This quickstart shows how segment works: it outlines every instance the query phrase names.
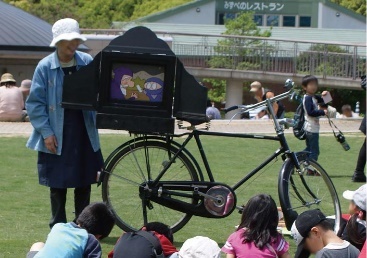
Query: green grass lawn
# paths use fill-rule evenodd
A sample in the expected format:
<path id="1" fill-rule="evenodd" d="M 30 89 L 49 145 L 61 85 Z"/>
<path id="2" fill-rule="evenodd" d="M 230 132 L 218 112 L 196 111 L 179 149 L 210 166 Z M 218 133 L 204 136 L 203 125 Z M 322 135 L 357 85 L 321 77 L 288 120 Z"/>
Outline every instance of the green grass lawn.
<path id="1" fill-rule="evenodd" d="M 39 185 L 36 164 L 37 152 L 25 149 L 26 137 L 1 137 L 0 142 L 0 191 L 1 195 L 0 210 L 0 257 L 25 257 L 26 252 L 33 242 L 45 240 L 49 231 L 48 224 L 50 216 L 49 189 Z M 203 137 L 203 143 L 216 180 L 231 185 L 257 165 L 278 148 L 277 142 L 256 140 L 235 139 L 212 137 Z M 318 161 L 331 176 L 340 198 L 343 191 L 347 189 L 355 189 L 362 184 L 352 183 L 350 179 L 354 169 L 359 149 L 364 139 L 362 134 L 350 134 L 346 136 L 351 147 L 351 151 L 345 152 L 332 136 L 322 135 L 320 139 L 321 156 Z M 175 243 L 179 248 L 186 239 L 198 235 L 207 236 L 217 241 L 221 247 L 230 233 L 234 231 L 234 226 L 239 223 L 240 215 L 235 212 L 225 219 L 210 219 L 195 217 L 180 231 L 175 234 Z M 237 193 L 239 204 L 245 203 L 251 196 L 260 193 L 270 193 L 278 203 L 277 188 L 277 178 L 282 162 L 278 160 L 265 168 L 261 174 L 240 188 Z M 120 144 L 130 138 L 125 135 L 101 135 L 102 148 L 105 158 Z M 107 252 L 112 249 L 115 242 L 122 232 L 119 228 L 115 227 L 109 238 L 102 241 L 103 257 L 107 257 Z M 303 150 L 305 142 L 295 139 L 292 135 L 288 135 L 289 143 L 293 150 Z M 72 191 L 69 191 L 67 209 L 68 218 L 73 219 L 72 207 L 73 201 Z M 101 188 L 92 187 L 92 201 L 101 201 Z M 341 205 L 344 212 L 348 209 L 348 202 L 341 198 Z M 291 245 L 291 253 L 294 253 L 295 246 L 292 240 L 287 238 Z M 198 157 L 191 144 L 189 148 Z"/>

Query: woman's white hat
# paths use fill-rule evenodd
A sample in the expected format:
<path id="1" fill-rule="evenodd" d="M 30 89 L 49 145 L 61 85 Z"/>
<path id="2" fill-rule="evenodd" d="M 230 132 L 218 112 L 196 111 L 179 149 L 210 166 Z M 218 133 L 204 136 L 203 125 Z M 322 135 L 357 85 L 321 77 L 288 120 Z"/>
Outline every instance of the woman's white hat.
<path id="1" fill-rule="evenodd" d="M 59 41 L 64 40 L 70 41 L 74 39 L 78 39 L 82 41 L 86 41 L 87 39 L 80 34 L 79 25 L 77 21 L 73 19 L 69 18 L 65 18 L 57 21 L 52 27 L 53 39 L 50 45 L 50 47 L 54 47 Z"/>

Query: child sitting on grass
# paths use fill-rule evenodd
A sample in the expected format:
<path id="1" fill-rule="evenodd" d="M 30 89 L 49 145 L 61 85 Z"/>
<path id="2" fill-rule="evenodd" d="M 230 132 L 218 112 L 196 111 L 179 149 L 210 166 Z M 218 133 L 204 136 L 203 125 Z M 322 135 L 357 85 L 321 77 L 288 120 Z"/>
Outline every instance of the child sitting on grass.
<path id="1" fill-rule="evenodd" d="M 45 258 L 84 257 L 100 258 L 102 254 L 101 247 L 99 241 L 109 235 L 114 225 L 114 216 L 108 207 L 103 203 L 94 203 L 87 206 L 81 213 L 77 219 L 76 223 L 72 222 L 68 223 L 58 223 L 54 225 L 49 234 L 45 243 L 35 243 L 27 255 L 27 258 Z"/>
<path id="2" fill-rule="evenodd" d="M 228 258 L 262 257 L 267 258 L 267 257 L 271 258 L 275 257 L 286 258 L 290 257 L 289 252 L 288 254 L 289 245 L 277 230 L 278 220 L 279 222 L 278 211 L 275 201 L 269 195 L 263 194 L 252 197 L 244 207 L 242 214 L 241 222 L 236 232 L 232 233 L 222 248 L 222 252 L 226 253 Z"/>
<path id="3" fill-rule="evenodd" d="M 152 250 L 156 248 L 151 241 L 153 239 L 148 239 L 138 234 L 139 231 L 135 232 L 128 232 L 123 234 L 117 242 L 113 250 L 108 253 L 108 258 L 142 258 L 159 257 L 154 254 L 157 250 Z M 178 257 L 178 251 L 173 244 L 174 239 L 172 231 L 170 227 L 162 223 L 158 222 L 150 222 L 145 225 L 140 231 L 145 231 L 150 233 L 152 237 L 158 241 L 159 246 L 158 250 L 162 252 L 164 257 L 174 258 Z"/>
<path id="4" fill-rule="evenodd" d="M 315 254 L 315 258 L 331 258 L 335 257 L 340 258 L 358 258 L 359 250 L 348 242 L 339 238 L 333 230 L 333 228 L 331 224 L 320 210 L 307 210 L 299 215 L 293 224 L 291 230 L 292 237 L 296 240 L 297 248 L 295 258 L 305 258 L 309 257 L 310 253 Z"/>
<path id="5" fill-rule="evenodd" d="M 367 192 L 366 184 L 364 184 L 355 191 L 346 191 L 343 193 L 343 197 L 348 200 L 350 200 L 349 209 L 349 214 L 351 215 L 342 234 L 341 238 L 348 241 L 360 250 L 361 250 L 366 240 L 366 199 L 367 195 L 366 190 Z"/>

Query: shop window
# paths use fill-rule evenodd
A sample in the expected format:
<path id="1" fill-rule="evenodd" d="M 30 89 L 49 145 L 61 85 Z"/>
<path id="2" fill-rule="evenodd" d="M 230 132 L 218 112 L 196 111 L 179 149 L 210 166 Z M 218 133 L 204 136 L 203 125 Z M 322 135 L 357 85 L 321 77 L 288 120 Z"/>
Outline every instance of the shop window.
<path id="1" fill-rule="evenodd" d="M 267 15 L 266 20 L 266 26 L 279 26 L 279 16 L 277 15 Z"/>
<path id="2" fill-rule="evenodd" d="M 219 13 L 218 17 L 218 21 L 217 24 L 222 25 L 225 23 L 225 20 L 231 20 L 236 18 L 237 16 L 237 14 L 235 13 Z"/>
<path id="3" fill-rule="evenodd" d="M 254 18 L 253 19 L 257 26 L 263 26 L 263 15 L 254 15 Z"/>
<path id="4" fill-rule="evenodd" d="M 311 17 L 307 16 L 300 16 L 299 21 L 299 27 L 311 27 Z"/>
<path id="5" fill-rule="evenodd" d="M 294 16 L 283 16 L 283 26 L 286 27 L 295 27 L 296 25 L 296 17 Z"/>
<path id="6" fill-rule="evenodd" d="M 223 25 L 224 23 L 224 14 L 223 13 L 219 13 L 217 17 L 218 17 L 216 24 L 219 25 Z"/>

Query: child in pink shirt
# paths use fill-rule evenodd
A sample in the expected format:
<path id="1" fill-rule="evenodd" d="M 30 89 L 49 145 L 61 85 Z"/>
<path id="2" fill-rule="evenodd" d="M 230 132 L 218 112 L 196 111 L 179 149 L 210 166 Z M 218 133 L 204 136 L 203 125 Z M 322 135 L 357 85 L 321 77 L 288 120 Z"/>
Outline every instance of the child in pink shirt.
<path id="1" fill-rule="evenodd" d="M 241 222 L 237 230 L 231 234 L 222 248 L 222 252 L 226 253 L 228 258 L 272 258 L 276 257 L 285 258 L 290 258 L 288 251 L 289 245 L 277 231 L 278 220 L 279 220 L 277 207 L 274 200 L 269 195 L 263 194 L 252 197 L 244 207 L 242 214 Z"/>

